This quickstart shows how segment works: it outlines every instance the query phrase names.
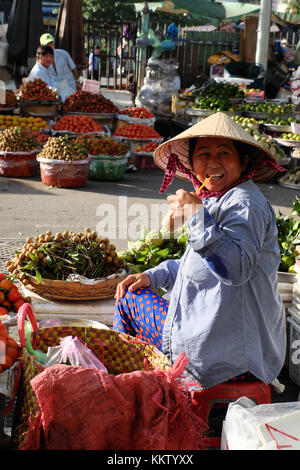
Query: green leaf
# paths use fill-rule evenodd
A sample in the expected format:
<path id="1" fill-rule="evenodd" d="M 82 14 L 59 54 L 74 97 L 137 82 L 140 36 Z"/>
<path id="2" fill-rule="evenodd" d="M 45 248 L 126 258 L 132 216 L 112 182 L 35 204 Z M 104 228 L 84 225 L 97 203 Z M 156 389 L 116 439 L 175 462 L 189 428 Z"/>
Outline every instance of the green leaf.
<path id="1" fill-rule="evenodd" d="M 160 255 L 162 257 L 167 257 L 170 253 L 169 248 L 165 248 L 167 249 L 160 250 L 158 251 L 158 255 Z"/>
<path id="2" fill-rule="evenodd" d="M 293 231 L 297 231 L 300 225 L 300 220 L 298 220 L 294 222 L 293 225 Z"/>
<path id="3" fill-rule="evenodd" d="M 187 236 L 183 234 L 177 238 L 177 241 L 180 243 L 186 243 L 187 241 Z"/>
<path id="4" fill-rule="evenodd" d="M 41 281 L 42 279 L 42 276 L 39 270 L 37 269 L 35 269 L 35 274 L 37 281 L 38 285 Z"/>
<path id="5" fill-rule="evenodd" d="M 141 241 L 145 241 L 148 231 L 146 227 L 144 227 L 141 232 L 140 235 L 139 240 Z"/>
<path id="6" fill-rule="evenodd" d="M 22 270 L 30 270 L 30 271 L 34 269 L 35 269 L 35 264 L 32 262 L 28 262 L 26 265 L 22 266 Z"/>

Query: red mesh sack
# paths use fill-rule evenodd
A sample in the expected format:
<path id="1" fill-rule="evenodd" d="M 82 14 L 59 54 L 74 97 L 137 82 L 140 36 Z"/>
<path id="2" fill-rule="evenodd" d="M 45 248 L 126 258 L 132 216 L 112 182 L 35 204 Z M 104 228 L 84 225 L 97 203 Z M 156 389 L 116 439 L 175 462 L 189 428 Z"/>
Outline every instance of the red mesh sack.
<path id="1" fill-rule="evenodd" d="M 183 353 L 170 369 L 139 370 L 114 376 L 104 371 L 85 368 L 80 366 L 54 365 L 46 369 L 30 381 L 40 409 L 29 426 L 22 446 L 22 450 L 199 450 L 205 448 L 205 440 L 204 436 L 207 426 L 191 409 L 191 401 L 178 378 L 182 373 L 188 360 Z"/>

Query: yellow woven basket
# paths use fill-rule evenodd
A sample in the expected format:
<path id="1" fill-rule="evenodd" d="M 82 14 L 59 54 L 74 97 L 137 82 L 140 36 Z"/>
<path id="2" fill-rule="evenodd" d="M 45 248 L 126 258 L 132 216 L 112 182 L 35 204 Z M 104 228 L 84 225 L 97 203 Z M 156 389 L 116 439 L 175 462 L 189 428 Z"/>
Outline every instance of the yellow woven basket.
<path id="1" fill-rule="evenodd" d="M 29 318 L 33 328 L 31 336 L 32 347 L 36 350 L 40 350 L 46 353 L 49 347 L 57 346 L 62 338 L 69 336 L 78 337 L 88 346 L 103 363 L 107 369 L 109 374 L 115 375 L 127 373 L 139 370 L 168 369 L 171 365 L 169 359 L 153 345 L 138 341 L 129 335 L 110 330 L 98 329 L 91 327 L 66 326 L 49 327 L 39 329 L 37 324 L 33 323 L 34 315 L 31 307 L 28 303 L 26 307 L 19 309 L 18 316 L 24 315 L 24 311 L 31 313 Z M 30 355 L 24 346 L 20 357 L 21 373 L 13 427 L 12 440 L 15 447 L 20 447 L 24 438 L 24 434 L 27 430 L 30 422 L 38 411 L 38 404 L 30 383 L 31 379 L 44 370 L 45 366 L 39 362 L 35 356 Z"/>
<path id="2" fill-rule="evenodd" d="M 27 276 L 28 284 L 24 285 L 25 288 L 42 297 L 51 300 L 87 301 L 88 300 L 98 300 L 113 297 L 116 291 L 117 285 L 130 274 L 130 268 L 126 266 L 127 273 L 123 276 L 111 279 L 107 278 L 99 281 L 99 282 L 91 284 L 84 284 L 78 281 L 67 281 L 43 279 L 38 283 L 36 278 L 32 276 Z"/>

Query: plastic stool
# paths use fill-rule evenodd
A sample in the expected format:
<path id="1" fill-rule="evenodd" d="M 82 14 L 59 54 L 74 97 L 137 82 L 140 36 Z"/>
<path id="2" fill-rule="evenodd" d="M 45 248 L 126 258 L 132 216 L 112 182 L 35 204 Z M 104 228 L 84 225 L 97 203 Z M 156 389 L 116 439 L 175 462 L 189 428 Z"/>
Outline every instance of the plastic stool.
<path id="1" fill-rule="evenodd" d="M 147 156 L 135 156 L 134 162 L 135 166 L 139 169 L 156 169 L 158 168 L 153 159 L 153 157 Z"/>
<path id="2" fill-rule="evenodd" d="M 210 388 L 199 391 L 191 391 L 190 394 L 192 402 L 193 411 L 208 425 L 209 416 L 212 409 L 216 404 L 222 404 L 223 407 L 227 407 L 230 403 L 244 396 L 256 402 L 256 404 L 266 404 L 271 403 L 271 390 L 269 384 L 267 387 L 262 381 L 256 381 L 246 382 L 225 382 Z M 220 448 L 221 442 L 221 436 L 207 436 L 207 448 Z"/>

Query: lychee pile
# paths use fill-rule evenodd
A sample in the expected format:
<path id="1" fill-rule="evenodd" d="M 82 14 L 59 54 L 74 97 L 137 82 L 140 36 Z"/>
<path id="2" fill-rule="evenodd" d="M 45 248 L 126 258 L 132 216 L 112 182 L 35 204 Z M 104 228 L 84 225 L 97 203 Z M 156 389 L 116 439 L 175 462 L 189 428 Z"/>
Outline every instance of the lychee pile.
<path id="1" fill-rule="evenodd" d="M 0 273 L 0 317 L 6 315 L 10 312 L 17 312 L 20 307 L 26 302 L 28 302 L 31 300 L 28 298 L 24 298 L 20 292 L 15 284 L 8 279 L 4 273 Z"/>

